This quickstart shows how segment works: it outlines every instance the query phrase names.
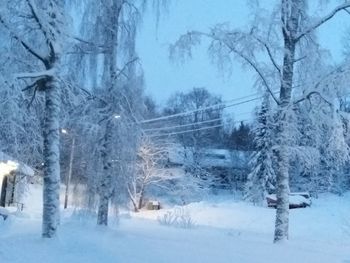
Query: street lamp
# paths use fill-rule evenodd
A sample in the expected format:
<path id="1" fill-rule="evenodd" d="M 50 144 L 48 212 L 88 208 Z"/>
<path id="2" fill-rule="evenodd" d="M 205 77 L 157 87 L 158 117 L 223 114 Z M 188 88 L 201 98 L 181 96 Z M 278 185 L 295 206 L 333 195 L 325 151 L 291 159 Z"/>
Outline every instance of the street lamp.
<path id="1" fill-rule="evenodd" d="M 70 155 L 69 168 L 68 174 L 66 178 L 66 185 L 65 194 L 64 205 L 64 209 L 66 209 L 68 205 L 68 201 L 69 189 L 72 173 L 73 160 L 75 147 L 75 137 L 72 135 L 71 134 L 72 139 L 72 143 Z M 61 131 L 64 134 L 69 135 L 68 130 L 62 128 Z"/>
<path id="2" fill-rule="evenodd" d="M 118 114 L 115 114 L 114 117 L 116 119 L 118 119 L 122 117 Z"/>

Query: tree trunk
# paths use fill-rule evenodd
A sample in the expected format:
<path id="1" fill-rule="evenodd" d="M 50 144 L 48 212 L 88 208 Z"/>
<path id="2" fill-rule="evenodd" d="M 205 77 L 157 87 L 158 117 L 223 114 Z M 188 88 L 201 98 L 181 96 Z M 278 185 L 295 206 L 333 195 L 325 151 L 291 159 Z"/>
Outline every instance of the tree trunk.
<path id="1" fill-rule="evenodd" d="M 42 236 L 46 238 L 50 238 L 54 236 L 57 230 L 59 223 L 59 199 L 60 177 L 59 152 L 59 124 L 60 102 L 60 93 L 58 81 L 52 76 L 47 82 L 45 93 L 45 111 L 44 138 L 44 150 L 43 155 L 44 159 L 43 192 L 43 221 Z"/>
<path id="2" fill-rule="evenodd" d="M 127 186 L 127 190 L 134 209 L 134 212 L 139 212 L 137 205 L 136 196 L 136 192 L 135 188 L 136 188 L 135 184 L 132 184 L 133 188 L 133 192 L 132 190 L 131 192 L 130 185 Z"/>
<path id="3" fill-rule="evenodd" d="M 143 186 L 140 192 L 140 195 L 138 205 L 138 209 L 141 209 L 143 204 L 144 194 L 144 186 Z"/>
<path id="4" fill-rule="evenodd" d="M 106 4 L 108 17 L 109 21 L 105 27 L 105 44 L 109 46 L 109 50 L 104 57 L 104 70 L 102 79 L 106 89 L 112 95 L 117 89 L 117 50 L 119 26 L 118 21 L 122 6 L 122 1 L 107 1 Z M 111 185 L 112 181 L 112 166 L 110 158 L 110 155 L 113 154 L 112 147 L 113 129 L 112 120 L 113 116 L 107 116 L 107 120 L 105 133 L 103 139 L 101 154 L 103 166 L 103 171 L 99 194 L 100 199 L 99 203 L 97 225 L 108 225 L 108 213 L 109 203 L 112 193 L 113 186 Z M 106 113 L 112 115 L 116 113 L 115 111 L 116 105 L 108 105 L 114 111 Z"/>
<path id="5" fill-rule="evenodd" d="M 289 162 L 288 155 L 286 147 L 280 146 L 277 152 L 277 205 L 275 226 L 274 241 L 275 242 L 283 241 L 288 239 L 289 225 L 289 170 L 288 172 Z"/>
<path id="6" fill-rule="evenodd" d="M 280 242 L 288 239 L 289 223 L 289 169 L 288 146 L 289 133 L 288 120 L 287 116 L 290 109 L 291 96 L 293 80 L 294 61 L 295 53 L 295 42 L 291 36 L 284 34 L 284 55 L 281 87 L 280 94 L 280 102 L 278 116 L 277 141 L 278 149 L 276 150 L 277 160 L 277 170 L 276 174 L 277 188 L 276 194 L 277 198 L 277 204 L 274 239 L 274 242 Z"/>
<path id="7" fill-rule="evenodd" d="M 111 150 L 112 138 L 112 124 L 111 120 L 107 120 L 106 129 L 104 134 L 102 147 L 101 154 L 103 165 L 103 172 L 100 185 L 99 194 L 99 201 L 97 225 L 103 225 L 108 226 L 108 219 L 109 201 L 111 197 L 112 189 L 111 182 L 112 184 L 112 165 L 110 159 L 110 155 L 112 154 Z"/>
<path id="8" fill-rule="evenodd" d="M 134 208 L 134 212 L 137 212 L 135 213 L 139 212 L 138 206 L 137 206 L 136 202 L 133 197 L 130 197 L 132 203 Z"/>

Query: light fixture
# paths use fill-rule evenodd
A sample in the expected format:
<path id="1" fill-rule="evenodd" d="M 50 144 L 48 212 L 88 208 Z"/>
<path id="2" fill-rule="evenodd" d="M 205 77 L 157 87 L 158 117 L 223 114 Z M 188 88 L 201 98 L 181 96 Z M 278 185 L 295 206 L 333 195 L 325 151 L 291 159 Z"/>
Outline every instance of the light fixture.
<path id="1" fill-rule="evenodd" d="M 62 128 L 61 131 L 61 133 L 66 134 L 68 134 L 68 131 L 67 130 Z"/>

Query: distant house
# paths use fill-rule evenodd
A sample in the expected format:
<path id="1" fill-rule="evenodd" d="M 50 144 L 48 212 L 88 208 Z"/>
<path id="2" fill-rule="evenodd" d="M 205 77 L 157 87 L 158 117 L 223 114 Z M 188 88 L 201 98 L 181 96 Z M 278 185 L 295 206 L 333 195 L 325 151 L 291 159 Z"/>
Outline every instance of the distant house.
<path id="1" fill-rule="evenodd" d="M 168 167 L 187 167 L 196 166 L 206 170 L 214 176 L 215 183 L 215 187 L 224 188 L 234 188 L 239 189 L 245 181 L 249 170 L 249 158 L 252 152 L 223 149 L 203 148 L 196 150 L 190 146 L 185 148 L 179 145 L 176 145 L 168 148 Z"/>
<path id="2" fill-rule="evenodd" d="M 4 207 L 14 205 L 20 205 L 20 193 L 23 192 L 23 188 L 29 177 L 35 176 L 33 169 L 23 163 L 18 161 L 0 151 L 0 206 Z"/>
<path id="3" fill-rule="evenodd" d="M 196 151 L 194 148 L 190 147 L 185 148 L 181 146 L 178 145 L 168 148 L 168 162 L 170 166 L 180 166 L 185 165 L 196 162 L 199 165 L 204 168 L 225 168 L 242 169 L 246 169 L 248 165 L 248 159 L 252 152 L 223 149 L 206 148 L 202 148 Z"/>

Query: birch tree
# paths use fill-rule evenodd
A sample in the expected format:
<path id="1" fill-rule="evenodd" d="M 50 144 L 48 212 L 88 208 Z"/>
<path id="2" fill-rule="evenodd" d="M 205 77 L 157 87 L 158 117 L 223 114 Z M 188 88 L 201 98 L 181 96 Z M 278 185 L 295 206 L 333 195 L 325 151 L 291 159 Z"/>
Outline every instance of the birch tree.
<path id="1" fill-rule="evenodd" d="M 136 121 L 140 119 L 143 106 L 142 70 L 138 64 L 138 59 L 135 48 L 136 29 L 140 18 L 142 7 L 142 1 L 111 0 L 109 1 L 86 1 L 87 6 L 81 22 L 83 40 L 78 50 L 84 50 L 83 60 L 79 60 L 79 55 L 76 59 L 85 70 L 79 73 L 79 83 L 87 87 L 86 91 L 92 99 L 86 105 L 85 110 L 90 126 L 87 130 L 95 130 L 90 128 L 95 127 L 98 135 L 99 141 L 93 140 L 98 153 L 100 163 L 98 171 L 98 186 L 96 190 L 99 196 L 97 225 L 108 225 L 108 213 L 110 201 L 117 202 L 126 190 L 125 183 L 129 174 L 133 172 L 132 164 L 136 159 L 137 139 L 139 135 L 139 128 Z M 89 187 L 95 188 L 92 183 Z"/>
<path id="2" fill-rule="evenodd" d="M 65 21 L 62 4 L 55 0 L 51 0 L 43 3 L 32 0 L 25 1 L 9 1 L 6 5 L 6 9 L 1 11 L 0 20 L 1 25 L 9 31 L 12 38 L 19 42 L 24 49 L 36 60 L 36 64 L 40 64 L 40 68 L 34 72 L 18 74 L 17 78 L 33 80 L 25 89 L 32 89 L 34 92 L 41 91 L 45 92 L 45 109 L 44 132 L 44 147 L 43 151 L 44 161 L 43 224 L 42 236 L 47 238 L 54 237 L 59 223 L 59 184 L 60 180 L 59 153 L 59 123 L 60 101 L 60 84 L 58 75 L 60 59 L 61 59 L 64 41 L 65 26 L 64 25 Z M 25 15 L 21 14 L 25 11 Z M 36 38 L 36 42 L 32 41 Z"/>
<path id="3" fill-rule="evenodd" d="M 290 140 L 291 130 L 295 124 L 290 122 L 294 109 L 294 105 L 315 96 L 323 97 L 320 93 L 310 90 L 297 99 L 292 100 L 292 90 L 294 86 L 294 73 L 297 63 L 301 60 L 303 55 L 297 52 L 297 48 L 302 40 L 309 37 L 315 30 L 334 17 L 338 12 L 343 11 L 350 7 L 350 2 L 346 1 L 336 7 L 323 17 L 311 19 L 308 13 L 307 2 L 303 0 L 282 0 L 278 6 L 279 11 L 272 16 L 273 24 L 269 25 L 262 23 L 267 20 L 256 14 L 253 26 L 249 32 L 243 32 L 239 30 L 232 30 L 225 24 L 216 25 L 210 32 L 191 31 L 181 37 L 171 48 L 171 53 L 181 57 L 191 54 L 192 47 L 200 44 L 203 37 L 211 40 L 209 50 L 217 63 L 221 66 L 230 61 L 232 55 L 250 67 L 258 76 L 257 82 L 267 90 L 277 105 L 276 136 L 276 145 L 274 149 L 276 156 L 276 165 L 277 205 L 274 238 L 274 242 L 280 242 L 288 239 L 289 217 L 289 174 L 290 150 L 293 145 Z M 264 53 L 270 61 L 270 66 L 258 58 Z M 279 88 L 279 96 L 275 95 L 274 88 Z M 280 61 L 275 58 L 280 57 Z M 283 45 L 279 46 L 280 41 Z M 279 13 L 279 20 L 277 15 Z"/>
<path id="4" fill-rule="evenodd" d="M 9 31 L 12 38 L 19 42 L 24 49 L 35 59 L 40 68 L 35 70 L 34 72 L 18 74 L 17 78 L 33 80 L 25 89 L 32 89 L 33 92 L 42 91 L 45 93 L 45 109 L 44 132 L 44 146 L 43 150 L 44 162 L 43 225 L 42 236 L 50 239 L 55 235 L 59 222 L 59 186 L 60 182 L 59 155 L 59 123 L 60 101 L 60 84 L 58 75 L 60 61 L 62 54 L 64 40 L 66 31 L 65 24 L 66 19 L 64 15 L 62 4 L 58 1 L 54 0 L 46 1 L 45 3 L 32 0 L 24 1 L 3 1 L 1 10 L 0 21 L 1 25 Z"/>

